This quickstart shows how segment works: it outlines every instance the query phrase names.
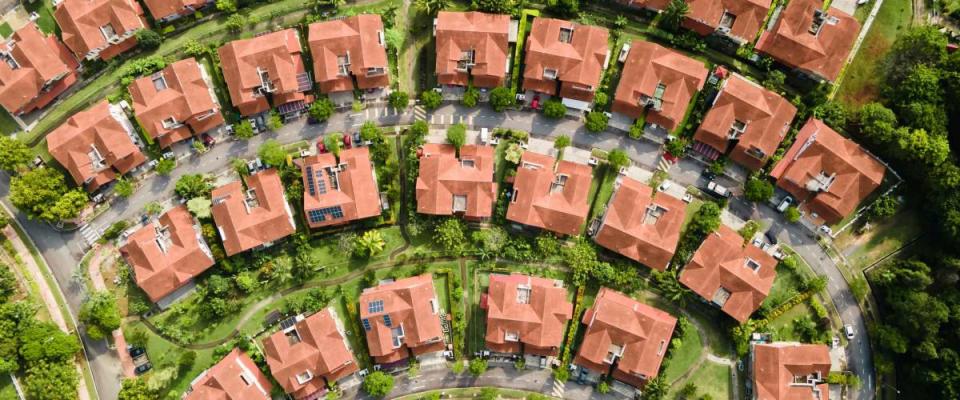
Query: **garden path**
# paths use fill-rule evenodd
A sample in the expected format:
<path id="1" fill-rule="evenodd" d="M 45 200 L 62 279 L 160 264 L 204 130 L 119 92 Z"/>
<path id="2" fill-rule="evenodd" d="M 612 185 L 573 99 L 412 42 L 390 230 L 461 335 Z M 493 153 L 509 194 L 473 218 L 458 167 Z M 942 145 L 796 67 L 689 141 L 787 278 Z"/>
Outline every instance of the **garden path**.
<path id="1" fill-rule="evenodd" d="M 106 260 L 114 259 L 117 255 L 116 248 L 109 244 L 104 245 L 96 245 L 92 251 L 93 251 L 88 267 L 88 272 L 91 283 L 95 291 L 106 291 L 108 290 L 101 271 L 101 267 Z M 133 361 L 126 349 L 127 343 L 121 327 L 111 332 L 114 339 L 114 348 L 121 363 L 121 367 L 124 377 L 129 378 L 135 377 L 135 366 Z"/>

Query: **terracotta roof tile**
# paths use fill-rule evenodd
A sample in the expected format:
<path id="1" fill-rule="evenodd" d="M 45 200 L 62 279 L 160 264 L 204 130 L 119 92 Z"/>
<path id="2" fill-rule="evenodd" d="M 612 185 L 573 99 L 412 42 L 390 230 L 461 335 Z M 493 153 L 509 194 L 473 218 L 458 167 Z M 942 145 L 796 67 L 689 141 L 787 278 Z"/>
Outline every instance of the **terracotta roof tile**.
<path id="1" fill-rule="evenodd" d="M 107 60 L 119 53 L 133 47 L 137 42 L 133 34 L 136 30 L 148 28 L 142 18 L 143 12 L 138 2 L 131 0 L 65 0 L 56 7 L 53 14 L 62 33 L 62 38 L 67 47 L 71 49 L 78 58 L 83 58 L 96 49 L 107 49 L 100 52 L 100 58 Z M 109 25 L 115 34 L 123 41 L 111 45 L 101 28 Z M 114 47 L 119 49 L 112 51 L 108 49 Z"/>
<path id="2" fill-rule="evenodd" d="M 426 274 L 407 278 L 365 289 L 359 298 L 360 316 L 370 327 L 366 332 L 366 339 L 370 353 L 378 363 L 389 363 L 407 358 L 409 349 L 421 355 L 420 349 L 442 350 L 443 334 L 438 313 L 439 305 L 431 274 Z M 399 333 L 398 340 L 394 342 L 394 333 Z"/>
<path id="3" fill-rule="evenodd" d="M 670 0 L 615 0 L 619 3 L 625 5 L 629 7 L 641 9 L 660 10 L 664 10 L 670 2 Z"/>
<path id="4" fill-rule="evenodd" d="M 252 115 L 269 110 L 271 106 L 268 102 L 268 97 L 260 94 L 261 89 L 264 85 L 263 78 L 267 79 L 272 90 L 271 95 L 274 107 L 291 102 L 305 99 L 305 95 L 301 91 L 298 81 L 303 79 L 297 78 L 307 74 L 301 55 L 302 51 L 298 34 L 295 29 L 287 29 L 248 39 L 231 41 L 218 49 L 224 78 L 230 93 L 231 101 L 239 110 L 242 115 Z M 260 72 L 266 72 L 263 77 Z"/>
<path id="5" fill-rule="evenodd" d="M 537 277 L 533 277 L 515 273 L 510 275 L 494 274 L 490 275 L 487 297 L 487 329 L 485 339 L 489 349 L 504 352 L 519 352 L 521 342 L 525 352 L 543 355 L 556 355 L 564 336 L 566 323 L 572 318 L 573 306 L 567 299 L 568 293 L 562 281 Z M 514 338 L 507 339 L 508 335 Z"/>
<path id="6" fill-rule="evenodd" d="M 763 33 L 755 48 L 758 52 L 763 53 L 790 67 L 799 69 L 831 81 L 838 77 L 856 40 L 860 27 L 859 23 L 856 19 L 840 10 L 830 7 L 817 35 L 810 32 L 813 25 L 815 13 L 821 10 L 822 2 L 818 0 L 790 0 L 773 29 Z"/>
<path id="7" fill-rule="evenodd" d="M 458 196 L 465 197 L 462 211 L 465 217 L 476 219 L 489 218 L 492 214 L 493 205 L 497 196 L 497 185 L 493 182 L 494 174 L 494 149 L 490 146 L 466 145 L 461 148 L 459 161 L 456 157 L 453 145 L 425 144 L 422 148 L 422 155 L 420 159 L 419 174 L 416 184 L 417 212 L 436 215 L 453 215 L 455 202 Z"/>
<path id="8" fill-rule="evenodd" d="M 474 87 L 494 87 L 502 85 L 506 75 L 509 46 L 508 41 L 510 25 L 510 16 L 477 12 L 454 12 L 440 11 L 436 21 L 436 69 L 438 84 L 466 86 L 471 75 Z M 462 60 L 463 52 L 474 50 L 475 64 L 468 73 L 457 70 L 458 61 Z"/>
<path id="9" fill-rule="evenodd" d="M 829 400 L 829 390 L 826 382 L 831 366 L 829 351 L 826 345 L 816 344 L 784 343 L 754 345 L 754 363 L 753 368 L 756 396 L 757 400 L 808 400 L 812 399 Z M 809 385 L 799 385 L 793 384 L 795 377 L 803 377 L 806 382 L 806 377 L 819 373 L 821 378 L 820 383 Z M 819 392 L 819 397 L 814 394 Z"/>
<path id="10" fill-rule="evenodd" d="M 250 357 L 235 348 L 231 353 L 209 369 L 205 371 L 192 382 L 188 392 L 184 394 L 183 400 L 269 400 L 272 387 L 268 379 L 259 369 Z"/>
<path id="11" fill-rule="evenodd" d="M 297 161 L 302 171 L 303 184 L 306 189 L 303 198 L 305 211 L 308 215 L 308 223 L 313 227 L 337 225 L 360 219 L 378 216 L 381 212 L 381 206 L 379 192 L 367 146 L 341 150 L 339 165 L 333 154 L 327 153 L 307 157 Z M 339 206 L 343 218 L 334 218 L 326 213 L 323 222 L 309 219 L 309 211 L 322 209 Z"/>
<path id="12" fill-rule="evenodd" d="M 383 24 L 380 15 L 364 14 L 342 19 L 309 24 L 309 45 L 313 59 L 315 79 L 323 93 L 354 90 L 353 78 L 356 78 L 357 89 L 369 89 L 389 86 L 389 67 L 387 62 L 386 47 Z M 348 56 L 349 64 L 349 75 L 340 75 L 338 57 Z"/>
<path id="13" fill-rule="evenodd" d="M 213 202 L 212 213 L 228 256 L 271 243 L 294 233 L 295 227 L 292 214 L 284 195 L 283 185 L 276 169 L 268 169 L 246 178 L 247 188 L 246 192 L 240 181 L 235 181 L 214 189 L 211 195 Z"/>
<path id="14" fill-rule="evenodd" d="M 566 235 L 575 235 L 579 233 L 589 211 L 588 197 L 592 179 L 592 170 L 590 166 L 567 161 L 557 161 L 552 157 L 527 151 L 522 156 L 515 178 L 514 193 L 507 211 L 508 220 Z"/>
<path id="15" fill-rule="evenodd" d="M 5 53 L 4 62 L 0 62 L 0 102 L 7 111 L 13 114 L 25 113 L 45 106 L 75 82 L 77 78 L 75 71 L 79 64 L 74 57 L 58 39 L 55 35 L 44 35 L 34 22 L 30 22 L 13 34 L 6 43 L 0 44 L 0 52 Z M 49 83 L 52 85 L 47 90 L 43 87 Z"/>
<path id="16" fill-rule="evenodd" d="M 734 18 L 731 24 L 726 27 L 730 30 L 727 35 L 741 40 L 745 42 L 752 42 L 756 37 L 766 19 L 771 4 L 771 0 L 688 0 L 689 12 L 683 22 L 684 26 L 703 35 L 708 35 L 717 30 L 720 25 L 725 13 L 729 13 Z"/>
<path id="17" fill-rule="evenodd" d="M 177 15 L 185 15 L 193 13 L 193 11 L 204 7 L 214 1 L 212 0 L 143 0 L 146 6 L 155 20 L 162 20 Z"/>
<path id="18" fill-rule="evenodd" d="M 595 90 L 599 86 L 602 74 L 609 57 L 608 40 L 608 31 L 603 28 L 579 24 L 557 19 L 537 17 L 534 21 L 527 41 L 523 81 L 523 90 L 533 90 L 552 95 L 558 95 L 558 89 L 560 96 L 589 102 L 593 100 Z M 567 28 L 571 31 L 569 40 L 561 42 L 561 29 L 566 33 Z M 555 71 L 556 78 L 544 77 L 544 69 L 551 69 Z"/>

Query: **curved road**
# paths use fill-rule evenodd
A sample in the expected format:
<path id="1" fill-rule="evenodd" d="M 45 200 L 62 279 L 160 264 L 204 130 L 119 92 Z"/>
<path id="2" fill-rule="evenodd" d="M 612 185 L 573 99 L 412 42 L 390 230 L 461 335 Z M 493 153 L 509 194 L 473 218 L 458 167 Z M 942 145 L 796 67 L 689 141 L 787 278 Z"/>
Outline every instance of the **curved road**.
<path id="1" fill-rule="evenodd" d="M 656 168 L 660 155 L 659 145 L 650 141 L 629 139 L 625 134 L 609 132 L 595 134 L 587 132 L 579 121 L 566 119 L 552 120 L 535 113 L 520 111 L 497 113 L 485 106 L 469 109 L 454 105 L 445 105 L 430 113 L 414 106 L 402 112 L 389 108 L 370 108 L 359 113 L 337 113 L 326 123 L 308 126 L 302 121 L 292 123 L 275 132 L 262 134 L 246 142 L 224 140 L 202 156 L 186 155 L 187 146 L 178 146 L 174 151 L 185 154 L 179 165 L 169 177 L 156 176 L 147 178 L 132 197 L 114 203 L 111 209 L 92 222 L 94 228 L 104 228 L 116 220 L 138 218 L 147 203 L 173 197 L 173 186 L 180 175 L 191 173 L 216 173 L 230 170 L 229 161 L 234 157 L 253 158 L 260 144 L 269 138 L 285 143 L 314 139 L 327 132 L 342 131 L 356 131 L 364 121 L 372 121 L 381 126 L 408 124 L 421 117 L 436 127 L 461 122 L 474 127 L 497 127 L 524 130 L 539 138 L 549 138 L 564 134 L 571 137 L 574 146 L 582 148 L 623 149 L 629 154 L 634 164 L 652 170 Z M 734 199 L 731 203 L 731 211 L 743 217 L 763 220 L 780 228 L 779 239 L 792 246 L 818 273 L 829 276 L 828 291 L 844 323 L 852 325 L 858 334 L 848 348 L 849 369 L 858 375 L 863 383 L 862 389 L 855 391 L 850 398 L 864 400 L 874 398 L 874 373 L 866 327 L 859 307 L 837 267 L 805 229 L 796 224 L 785 224 L 775 211 L 764 205 L 754 209 Z M 71 311 L 76 315 L 84 296 L 84 289 L 72 279 L 85 251 L 85 240 L 76 232 L 60 233 L 43 224 L 28 220 L 21 212 L 17 217 L 52 268 L 55 277 L 63 289 Z M 99 393 L 105 399 L 117 398 L 121 379 L 120 363 L 114 352 L 107 348 L 105 341 L 94 341 L 83 337 Z M 670 179 L 684 185 L 703 185 L 700 175 L 703 166 L 686 158 L 670 169 Z M 9 207 L 9 177 L 4 174 L 0 177 L 0 195 Z M 733 188 L 740 185 L 729 181 Z"/>

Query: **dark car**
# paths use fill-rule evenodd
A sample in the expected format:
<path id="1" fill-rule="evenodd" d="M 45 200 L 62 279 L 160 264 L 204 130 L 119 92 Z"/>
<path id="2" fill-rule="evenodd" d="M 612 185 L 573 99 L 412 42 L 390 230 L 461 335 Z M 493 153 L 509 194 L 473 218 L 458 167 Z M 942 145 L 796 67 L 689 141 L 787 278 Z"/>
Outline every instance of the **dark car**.
<path id="1" fill-rule="evenodd" d="M 141 347 L 136 347 L 128 346 L 128 351 L 129 355 L 133 358 L 135 358 L 145 353 L 145 349 Z"/>
<path id="2" fill-rule="evenodd" d="M 141 375 L 152 369 L 152 365 L 149 361 L 145 363 L 140 365 L 136 367 L 135 368 L 135 374 L 137 375 Z"/>
<path id="3" fill-rule="evenodd" d="M 205 146 L 209 148 L 215 145 L 216 141 L 211 135 L 207 133 L 202 133 L 201 138 Z"/>
<path id="4" fill-rule="evenodd" d="M 765 238 L 769 241 L 768 242 L 774 245 L 778 244 L 778 239 L 776 235 L 772 230 L 769 230 L 764 233 Z"/>

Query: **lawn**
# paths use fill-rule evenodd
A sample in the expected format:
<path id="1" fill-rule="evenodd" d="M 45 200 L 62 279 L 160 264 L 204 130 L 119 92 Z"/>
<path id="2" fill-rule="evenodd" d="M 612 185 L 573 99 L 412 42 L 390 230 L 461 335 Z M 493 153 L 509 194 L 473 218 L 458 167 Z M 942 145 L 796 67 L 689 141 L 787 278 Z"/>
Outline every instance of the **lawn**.
<path id="1" fill-rule="evenodd" d="M 19 399 L 11 378 L 9 374 L 0 374 L 0 400 L 17 400 Z"/>
<path id="2" fill-rule="evenodd" d="M 599 183 L 599 187 L 595 197 L 592 201 L 592 208 L 587 221 L 591 221 L 605 211 L 607 205 L 614 192 L 614 184 L 619 174 L 615 173 L 608 167 L 597 167 L 595 170 L 595 175 L 592 185 Z M 602 181 L 595 176 L 601 174 L 602 172 Z"/>
<path id="3" fill-rule="evenodd" d="M 123 328 L 129 330 L 134 328 L 141 329 L 148 333 L 148 340 L 146 348 L 146 353 L 154 368 L 145 375 L 149 379 L 159 379 L 162 374 L 173 372 L 170 384 L 164 385 L 158 398 L 166 398 L 167 393 L 181 394 L 189 387 L 192 380 L 215 363 L 214 356 L 214 349 L 197 350 L 195 362 L 189 370 L 178 371 L 176 366 L 178 358 L 186 351 L 176 345 L 160 337 L 153 334 L 138 321 L 134 321 Z"/>
<path id="4" fill-rule="evenodd" d="M 481 392 L 481 388 L 456 388 L 452 389 L 446 389 L 430 391 L 397 397 L 396 400 L 413 400 L 426 399 L 435 394 L 444 396 L 442 398 L 457 400 L 476 399 Z M 519 390 L 497 388 L 497 398 L 502 399 L 526 399 L 533 395 L 533 393 Z M 540 393 L 543 398 L 551 399 L 555 398 Z"/>
<path id="5" fill-rule="evenodd" d="M 861 270 L 920 236 L 923 232 L 916 211 L 912 209 L 904 209 L 892 217 L 876 225 L 866 233 L 857 236 L 852 228 L 844 232 L 836 239 L 835 244 L 846 257 L 849 265 L 856 270 Z"/>
<path id="6" fill-rule="evenodd" d="M 791 270 L 778 264 L 776 270 L 776 275 L 773 287 L 764 301 L 771 309 L 785 302 L 800 292 L 800 286 L 803 280 L 802 272 Z M 798 270 L 802 268 L 798 265 Z"/>
<path id="7" fill-rule="evenodd" d="M 691 326 L 684 334 L 681 339 L 682 343 L 680 347 L 672 350 L 671 357 L 668 364 L 663 373 L 666 382 L 671 384 L 679 378 L 686 372 L 700 359 L 703 349 L 699 332 L 695 327 Z"/>
<path id="8" fill-rule="evenodd" d="M 602 208 L 607 204 L 598 201 L 598 196 L 601 189 L 601 185 L 606 183 L 611 174 L 613 177 L 611 180 L 616 178 L 616 173 L 608 173 L 610 166 L 605 163 L 593 168 L 593 174 L 589 191 L 588 204 L 591 210 L 597 210 L 598 208 Z M 589 224 L 591 219 L 588 218 L 584 223 L 581 229 L 581 233 Z M 596 212 L 592 212 L 587 215 L 593 216 Z"/>
<path id="9" fill-rule="evenodd" d="M 685 211 L 684 220 L 681 227 L 681 231 L 686 228 L 687 224 L 691 221 L 694 216 L 704 204 L 705 201 L 695 198 L 690 201 L 692 202 L 687 203 Z"/>
<path id="10" fill-rule="evenodd" d="M 840 86 L 837 92 L 837 99 L 847 106 L 856 107 L 876 99 L 879 94 L 881 82 L 877 67 L 895 40 L 910 24 L 913 17 L 911 0 L 885 0 L 881 7 L 879 12 L 853 61 L 847 66 L 839 84 Z M 860 8 L 871 8 L 871 4 Z"/>
<path id="11" fill-rule="evenodd" d="M 731 386 L 731 374 L 730 367 L 710 362 L 704 362 L 701 367 L 694 372 L 687 381 L 693 383 L 697 386 L 697 397 L 709 394 L 714 399 L 732 399 Z M 674 386 L 666 398 L 673 399 L 681 386 Z"/>
<path id="12" fill-rule="evenodd" d="M 0 133 L 6 135 L 10 135 L 16 133 L 20 131 L 20 127 L 14 119 L 6 110 L 0 109 Z"/>
<path id="13" fill-rule="evenodd" d="M 795 306 L 775 319 L 769 321 L 767 330 L 774 333 L 774 338 L 779 341 L 799 341 L 802 339 L 794 333 L 793 320 L 799 317 L 809 315 L 813 316 L 813 311 L 805 301 Z"/>
<path id="14" fill-rule="evenodd" d="M 36 22 L 41 31 L 48 34 L 53 33 L 57 30 L 56 22 L 52 14 L 53 11 L 52 6 L 52 2 L 48 1 L 34 1 L 30 2 L 22 2 L 25 9 L 30 12 L 35 12 L 40 16 Z"/>
<path id="15" fill-rule="evenodd" d="M 11 36 L 13 32 L 13 31 L 12 27 L 6 22 L 2 22 L 4 23 L 0 23 L 0 36 L 7 37 Z"/>

